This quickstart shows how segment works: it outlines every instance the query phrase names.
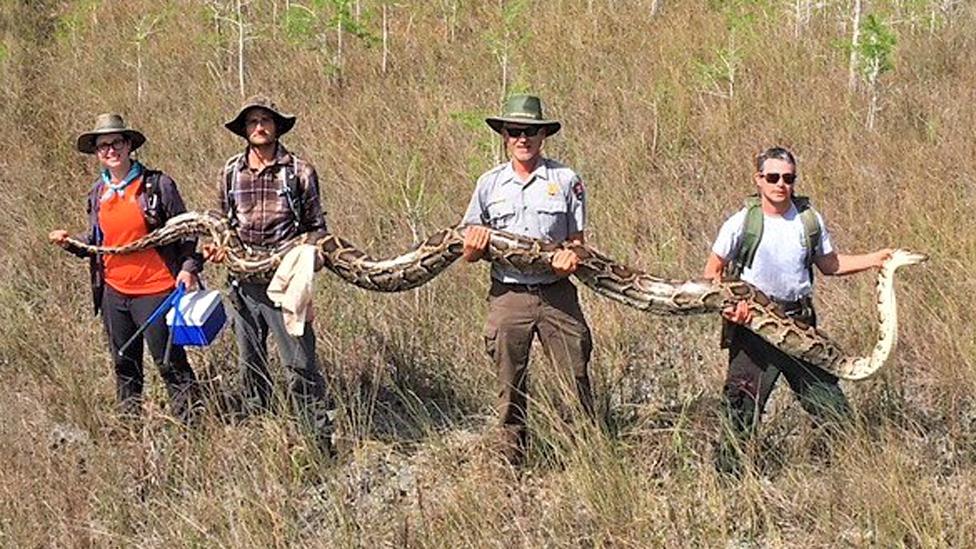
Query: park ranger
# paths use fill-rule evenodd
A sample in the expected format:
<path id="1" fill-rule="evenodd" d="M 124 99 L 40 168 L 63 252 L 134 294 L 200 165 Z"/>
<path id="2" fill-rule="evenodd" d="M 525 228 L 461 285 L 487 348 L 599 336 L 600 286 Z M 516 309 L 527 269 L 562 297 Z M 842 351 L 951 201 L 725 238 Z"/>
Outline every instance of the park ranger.
<path id="1" fill-rule="evenodd" d="M 567 277 L 577 269 L 578 257 L 570 251 L 564 250 L 556 253 L 552 261 L 553 274 L 527 275 L 493 266 L 485 331 L 486 350 L 497 368 L 497 406 L 500 424 L 500 450 L 510 463 L 517 465 L 523 461 L 526 442 L 527 368 L 533 336 L 537 335 L 550 359 L 558 368 L 573 372 L 573 383 L 584 413 L 592 415 L 592 398 L 587 369 L 592 347 L 591 334 L 579 304 L 576 289 Z M 488 227 L 551 242 L 583 242 L 586 207 L 584 185 L 574 170 L 542 156 L 543 141 L 560 130 L 561 122 L 544 119 L 540 98 L 530 95 L 514 95 L 506 102 L 501 116 L 486 118 L 488 126 L 503 137 L 509 160 L 480 176 L 464 218 L 464 223 L 470 225 L 465 234 L 463 257 L 471 263 L 483 257 L 489 241 Z"/>

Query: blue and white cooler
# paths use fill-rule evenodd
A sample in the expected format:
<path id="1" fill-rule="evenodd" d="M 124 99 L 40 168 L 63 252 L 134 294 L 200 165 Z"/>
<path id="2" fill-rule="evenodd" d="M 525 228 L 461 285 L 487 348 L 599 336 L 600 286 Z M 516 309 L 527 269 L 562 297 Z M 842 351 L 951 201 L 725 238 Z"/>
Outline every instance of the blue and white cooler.
<path id="1" fill-rule="evenodd" d="M 226 321 L 226 315 L 219 291 L 215 290 L 189 292 L 182 296 L 175 307 L 171 308 L 166 314 L 166 322 L 172 331 L 172 340 L 175 345 L 188 346 L 205 346 L 210 344 L 216 337 Z"/>

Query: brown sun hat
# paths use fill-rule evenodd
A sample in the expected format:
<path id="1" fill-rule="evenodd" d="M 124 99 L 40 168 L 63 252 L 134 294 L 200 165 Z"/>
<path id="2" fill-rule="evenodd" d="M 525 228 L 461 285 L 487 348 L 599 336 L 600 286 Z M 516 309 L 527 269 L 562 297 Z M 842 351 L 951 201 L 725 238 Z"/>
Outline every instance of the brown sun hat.
<path id="1" fill-rule="evenodd" d="M 505 103 L 502 114 L 497 117 L 489 117 L 484 120 L 496 133 L 501 133 L 505 123 L 533 126 L 545 126 L 547 136 L 555 135 L 561 128 L 561 122 L 554 120 L 544 119 L 540 97 L 530 95 L 512 95 Z"/>
<path id="2" fill-rule="evenodd" d="M 256 108 L 261 108 L 270 112 L 275 121 L 276 133 L 278 137 L 282 136 L 292 129 L 296 121 L 296 116 L 281 112 L 278 107 L 271 99 L 266 96 L 260 95 L 249 97 L 243 104 L 235 117 L 225 123 L 225 127 L 233 133 L 246 139 L 245 118 L 247 111 Z"/>
<path id="3" fill-rule="evenodd" d="M 95 122 L 94 129 L 79 135 L 76 146 L 78 151 L 87 154 L 95 154 L 96 150 L 95 142 L 99 136 L 111 134 L 122 134 L 131 144 L 131 149 L 133 152 L 146 142 L 146 138 L 141 132 L 127 127 L 121 115 L 116 113 L 105 113 L 97 116 Z"/>

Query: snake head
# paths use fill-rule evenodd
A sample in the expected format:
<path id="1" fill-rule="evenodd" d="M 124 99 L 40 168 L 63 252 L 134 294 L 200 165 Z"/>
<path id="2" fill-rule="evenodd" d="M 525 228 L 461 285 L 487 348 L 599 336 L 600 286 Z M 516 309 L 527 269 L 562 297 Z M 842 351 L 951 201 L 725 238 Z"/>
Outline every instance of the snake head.
<path id="1" fill-rule="evenodd" d="M 903 249 L 896 249 L 892 251 L 890 258 L 886 262 L 885 266 L 894 269 L 906 265 L 911 265 L 920 263 L 928 260 L 928 255 Z"/>

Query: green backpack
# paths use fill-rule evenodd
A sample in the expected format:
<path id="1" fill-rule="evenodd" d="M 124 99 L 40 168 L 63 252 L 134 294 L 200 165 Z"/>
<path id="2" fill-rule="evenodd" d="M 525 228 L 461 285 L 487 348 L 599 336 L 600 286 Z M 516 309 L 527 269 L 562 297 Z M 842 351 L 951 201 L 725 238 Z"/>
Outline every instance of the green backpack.
<path id="1" fill-rule="evenodd" d="M 747 209 L 744 224 L 744 232 L 741 244 L 726 268 L 726 275 L 735 278 L 739 278 L 746 267 L 751 267 L 762 236 L 764 219 L 759 195 L 754 195 L 747 198 L 744 205 Z M 822 234 L 822 229 L 818 221 L 815 209 L 811 206 L 809 198 L 801 196 L 794 196 L 792 200 L 800 215 L 806 237 L 805 246 L 807 250 L 806 261 L 806 266 L 813 280 L 813 264 Z"/>

